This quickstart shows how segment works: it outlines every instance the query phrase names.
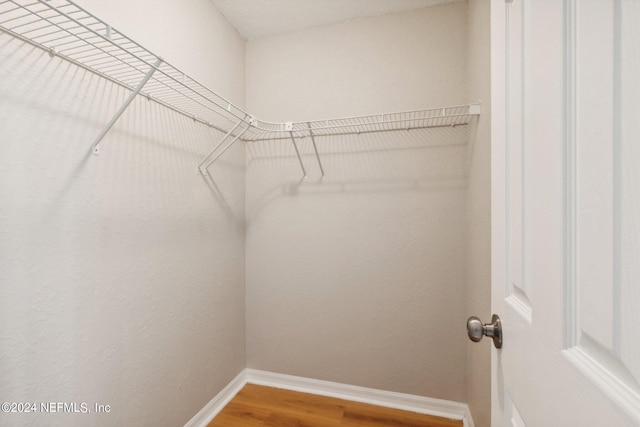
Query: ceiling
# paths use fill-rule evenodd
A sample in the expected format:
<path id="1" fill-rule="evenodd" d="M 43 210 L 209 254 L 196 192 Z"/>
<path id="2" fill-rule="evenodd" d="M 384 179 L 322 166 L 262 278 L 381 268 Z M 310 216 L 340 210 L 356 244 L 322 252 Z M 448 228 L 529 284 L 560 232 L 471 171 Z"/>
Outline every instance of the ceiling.
<path id="1" fill-rule="evenodd" d="M 280 33 L 298 30 L 367 17 L 407 11 L 440 4 L 464 0 L 211 0 L 216 7 L 238 31 L 242 37 L 249 40 Z"/>

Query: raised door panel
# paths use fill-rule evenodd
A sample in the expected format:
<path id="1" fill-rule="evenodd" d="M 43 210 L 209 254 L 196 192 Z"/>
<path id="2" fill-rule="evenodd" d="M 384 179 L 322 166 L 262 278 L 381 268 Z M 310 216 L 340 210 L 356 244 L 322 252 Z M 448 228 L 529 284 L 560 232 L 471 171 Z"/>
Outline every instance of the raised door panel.
<path id="1" fill-rule="evenodd" d="M 528 22 L 529 18 L 529 0 L 514 0 L 507 3 L 506 18 L 506 42 L 505 47 L 506 69 L 506 140 L 507 214 L 506 245 L 508 249 L 507 254 L 507 301 L 516 311 L 528 321 L 531 322 L 531 283 L 528 271 L 529 266 L 528 259 L 529 248 L 527 208 L 528 193 L 527 171 L 527 153 L 530 136 L 528 124 L 528 100 L 527 69 L 529 58 Z"/>
<path id="2" fill-rule="evenodd" d="M 576 166 L 569 191 L 574 193 L 572 210 L 575 214 L 570 220 L 574 233 L 567 257 L 574 260 L 575 272 L 569 276 L 566 306 L 568 330 L 566 356 L 614 401 L 640 423 L 640 334 L 637 326 L 640 319 L 640 176 L 640 151 L 638 142 L 640 109 L 640 59 L 640 39 L 637 24 L 640 20 L 640 3 L 630 0 L 578 2 L 574 7 L 573 43 L 575 65 L 572 76 L 576 83 L 573 104 L 575 146 L 571 152 Z"/>

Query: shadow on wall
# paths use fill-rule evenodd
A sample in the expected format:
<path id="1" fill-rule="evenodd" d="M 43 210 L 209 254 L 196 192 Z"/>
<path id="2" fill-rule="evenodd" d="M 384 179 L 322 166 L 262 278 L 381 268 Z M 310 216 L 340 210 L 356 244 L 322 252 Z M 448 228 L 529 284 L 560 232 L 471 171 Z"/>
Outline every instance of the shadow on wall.
<path id="1" fill-rule="evenodd" d="M 236 195 L 237 180 L 244 180 L 244 150 L 241 143 L 229 151 L 202 185 L 202 179 L 196 173 L 196 166 L 210 148 L 223 134 L 166 108 L 159 104 L 142 96 L 137 97 L 100 143 L 101 155 L 91 156 L 92 143 L 130 94 L 129 90 L 28 44 L 7 36 L 0 39 L 0 47 L 5 54 L 1 59 L 12 66 L 0 67 L 0 79 L 13 84 L 0 85 L 3 101 L 0 105 L 0 134 L 5 142 L 29 136 L 31 144 L 22 145 L 19 151 L 13 152 L 11 144 L 5 144 L 0 149 L 4 159 L 25 173 L 46 177 L 51 180 L 46 187 L 52 210 L 68 197 L 69 192 L 79 177 L 109 179 L 110 174 L 121 178 L 124 170 L 128 170 L 130 189 L 139 194 L 161 193 L 186 177 L 201 189 L 206 189 L 208 197 L 239 230 L 244 227 L 244 198 Z M 190 204 L 183 198 L 201 191 L 185 192 L 183 187 L 172 192 L 182 203 Z M 49 114 L 55 114 L 56 120 L 49 122 L 42 120 Z M 23 126 L 26 120 L 29 129 L 20 128 L 17 123 Z M 174 203 L 170 198 L 162 202 Z"/>
<path id="2" fill-rule="evenodd" d="M 321 175 L 310 138 L 298 142 L 310 181 L 300 182 L 302 172 L 290 139 L 247 143 L 247 349 L 248 367 L 374 388 L 459 401 L 465 401 L 465 341 L 450 332 L 465 323 L 466 165 L 469 126 L 417 130 L 320 138 L 315 139 L 326 174 L 324 182 L 318 182 Z"/>
<path id="3" fill-rule="evenodd" d="M 219 135 L 189 118 L 138 96 L 101 143 L 100 157 L 89 155 L 94 140 L 131 91 L 0 32 L 0 271 L 0 322 L 7 333 L 0 337 L 0 391 L 16 401 L 58 399 L 62 401 L 92 400 L 112 405 L 110 425 L 183 424 L 195 413 L 244 366 L 244 150 L 241 144 L 229 151 L 212 176 L 222 198 L 195 173 L 197 165 Z M 27 414 L 33 417 L 14 419 L 19 425 L 44 425 L 48 422 L 38 414 Z M 71 414 L 60 414 L 60 425 L 79 425 L 80 421 Z M 96 425 L 98 414 L 89 414 L 81 423 Z"/>
<path id="4" fill-rule="evenodd" d="M 291 141 L 287 139 L 255 142 L 249 142 L 247 146 L 247 181 L 252 184 L 247 187 L 247 219 L 248 223 L 272 202 L 280 197 L 313 196 L 332 194 L 384 193 L 442 191 L 466 187 L 466 169 L 464 160 L 466 156 L 470 125 L 401 131 L 315 138 L 325 174 L 323 178 L 309 137 L 296 140 L 309 178 L 302 180 L 303 173 Z M 253 187 L 255 183 L 259 183 L 257 192 Z"/>

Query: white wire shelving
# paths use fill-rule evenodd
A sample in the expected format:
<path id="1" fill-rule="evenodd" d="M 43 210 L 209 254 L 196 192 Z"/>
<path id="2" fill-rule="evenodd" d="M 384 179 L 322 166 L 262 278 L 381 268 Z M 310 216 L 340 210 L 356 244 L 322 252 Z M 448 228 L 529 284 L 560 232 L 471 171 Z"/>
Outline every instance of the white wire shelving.
<path id="1" fill-rule="evenodd" d="M 305 179 L 307 173 L 295 140 L 310 137 L 323 178 L 324 173 L 315 138 L 330 136 L 406 130 L 436 127 L 467 125 L 473 117 L 480 114 L 480 104 L 475 104 L 420 110 L 302 122 L 276 123 L 261 121 L 131 39 L 70 0 L 0 0 L 0 30 L 101 76 L 130 90 L 131 94 L 92 143 L 92 152 L 98 155 L 100 142 L 137 95 L 143 96 L 226 134 L 196 168 L 199 173 L 206 175 L 209 167 L 237 141 L 261 141 L 291 139 Z"/>

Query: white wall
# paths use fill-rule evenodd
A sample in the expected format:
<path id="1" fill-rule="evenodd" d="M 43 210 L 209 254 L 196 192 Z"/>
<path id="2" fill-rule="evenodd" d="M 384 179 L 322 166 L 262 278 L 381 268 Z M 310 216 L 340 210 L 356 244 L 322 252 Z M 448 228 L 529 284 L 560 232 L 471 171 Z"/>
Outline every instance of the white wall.
<path id="1" fill-rule="evenodd" d="M 482 100 L 482 113 L 477 123 L 477 128 L 471 130 L 472 139 L 469 149 L 469 168 L 467 203 L 467 316 L 479 316 L 485 323 L 491 320 L 491 230 L 490 209 L 491 175 L 490 106 L 491 57 L 490 46 L 490 0 L 473 0 L 468 2 L 467 82 L 469 98 Z M 479 343 L 467 342 L 467 397 L 476 427 L 489 427 L 491 422 L 491 343 L 486 339 Z"/>
<path id="2" fill-rule="evenodd" d="M 99 158 L 89 155 L 90 144 L 129 92 L 1 32 L 0 39 L 0 294 L 0 394 L 6 402 L 96 402 L 112 406 L 109 414 L 74 415 L 66 414 L 0 414 L 1 426 L 61 425 L 70 426 L 172 426 L 184 424 L 245 366 L 244 309 L 244 151 L 239 144 L 214 170 L 219 191 L 194 173 L 196 165 L 211 146 L 211 131 L 144 98 L 138 98 L 103 141 Z M 144 2 L 84 0 L 81 4 L 192 74 L 241 104 L 244 96 L 244 42 L 206 0 Z"/>
<path id="3" fill-rule="evenodd" d="M 137 0 L 133 1 L 119 0 L 105 2 L 98 0 L 78 0 L 77 3 L 145 47 L 240 107 L 244 107 L 245 89 L 244 75 L 245 71 L 245 42 L 236 31 L 208 0 L 165 0 L 161 1 L 149 0 Z"/>
<path id="4" fill-rule="evenodd" d="M 466 127 L 322 139 L 318 143 L 327 174 L 327 182 L 318 184 L 319 173 L 307 139 L 300 144 L 310 171 L 310 182 L 299 184 L 301 173 L 290 141 L 251 143 L 247 149 L 247 358 L 249 367 L 315 378 L 460 401 L 466 401 L 464 323 L 466 319 Z M 401 14 L 378 17 L 260 39 L 247 43 L 246 84 L 248 110 L 266 120 L 298 120 L 469 103 L 466 91 L 466 3 L 456 3 Z"/>
<path id="5" fill-rule="evenodd" d="M 462 16 L 467 5 L 461 3 L 355 21 L 252 40 L 247 44 L 246 85 L 248 110 L 261 119 L 273 121 L 297 121 L 378 113 L 382 111 L 397 111 L 466 103 L 464 77 L 466 60 L 464 52 L 465 28 Z"/>

